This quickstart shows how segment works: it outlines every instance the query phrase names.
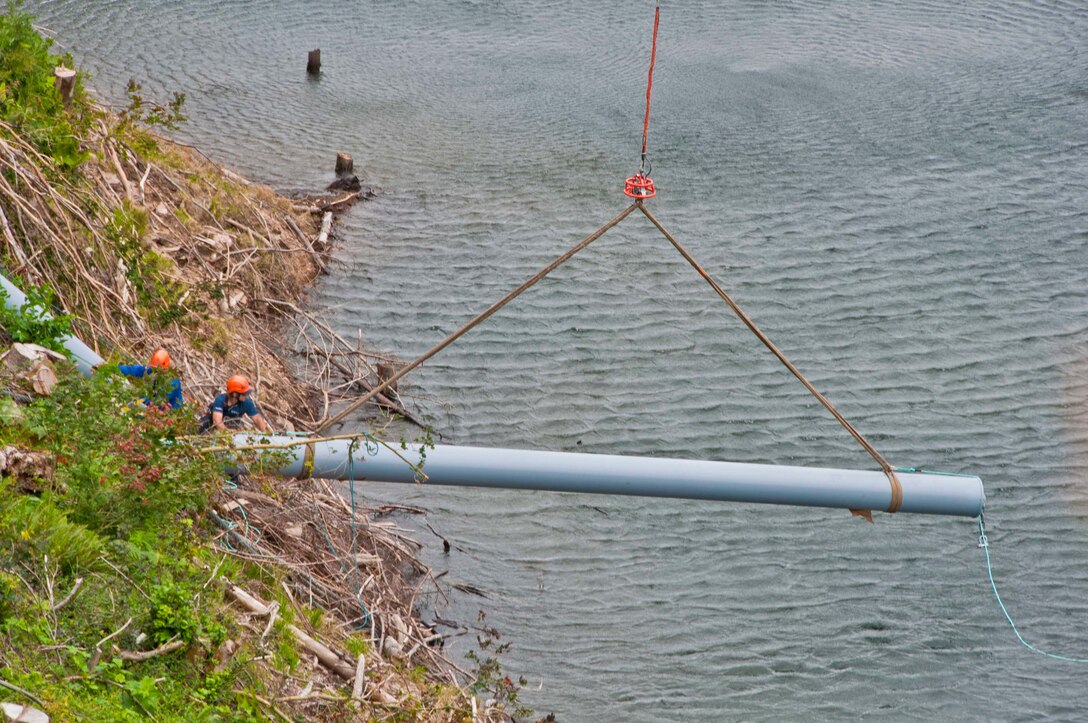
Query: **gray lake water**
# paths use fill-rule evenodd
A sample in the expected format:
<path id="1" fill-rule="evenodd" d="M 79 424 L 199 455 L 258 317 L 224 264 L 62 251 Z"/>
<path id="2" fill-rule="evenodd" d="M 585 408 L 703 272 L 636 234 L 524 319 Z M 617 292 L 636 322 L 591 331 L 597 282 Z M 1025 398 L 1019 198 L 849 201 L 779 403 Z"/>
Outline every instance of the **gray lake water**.
<path id="1" fill-rule="evenodd" d="M 997 585 L 1026 640 L 1054 654 L 1088 658 L 1088 7 L 1082 0 L 778 2 L 692 0 L 663 8 L 649 142 L 658 194 L 651 209 L 811 379 L 893 463 L 982 476 Z M 608 0 L 592 3 L 415 0 L 335 3 L 180 0 L 36 0 L 27 4 L 81 61 L 101 94 L 119 100 L 129 76 L 162 99 L 183 90 L 191 119 L 180 135 L 228 165 L 279 188 L 314 188 L 329 182 L 334 151 L 348 150 L 381 195 L 346 216 L 339 230 L 338 266 L 310 298 L 349 337 L 361 327 L 370 345 L 413 359 L 625 207 L 621 181 L 638 166 L 653 4 Z M 644 499 L 373 485 L 367 495 L 426 507 L 431 525 L 456 546 L 448 557 L 428 531 L 420 536 L 436 569 L 489 592 L 488 600 L 456 593 L 442 616 L 470 624 L 479 607 L 512 644 L 504 669 L 529 679 L 524 701 L 565 721 L 814 720 L 1088 720 L 1088 666 L 1039 656 L 1020 646 L 992 596 L 974 520 L 879 514 L 873 527 L 840 511 Z M 874 464 L 757 342 L 641 215 L 635 215 L 410 378 L 443 439 L 460 444 L 872 469 Z M 318 46 L 324 55 L 320 81 L 304 76 L 305 53 Z"/>

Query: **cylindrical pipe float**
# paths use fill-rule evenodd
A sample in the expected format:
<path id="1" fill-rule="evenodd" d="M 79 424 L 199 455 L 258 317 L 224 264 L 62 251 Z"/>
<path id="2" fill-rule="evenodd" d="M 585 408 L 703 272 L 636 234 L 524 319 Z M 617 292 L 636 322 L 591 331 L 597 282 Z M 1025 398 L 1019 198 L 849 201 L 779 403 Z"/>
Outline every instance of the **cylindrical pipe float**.
<path id="1" fill-rule="evenodd" d="M 427 476 L 424 484 L 624 495 L 875 510 L 887 510 L 892 496 L 888 477 L 881 471 L 869 471 L 677 459 L 436 445 L 428 448 L 422 470 Z M 236 447 L 265 443 L 273 446 L 296 444 L 287 450 L 289 461 L 271 472 L 285 476 L 402 483 L 418 482 L 418 474 L 401 456 L 416 463 L 411 453 L 396 453 L 382 444 L 371 442 L 343 439 L 309 442 L 299 437 L 240 434 L 234 437 Z M 900 512 L 976 517 L 982 513 L 985 499 L 982 481 L 976 476 L 927 472 L 897 472 L 903 491 Z"/>
<path id="2" fill-rule="evenodd" d="M 62 345 L 71 353 L 76 365 L 83 374 L 88 375 L 92 373 L 93 368 L 103 363 L 103 359 L 90 347 L 74 336 L 68 335 L 62 341 Z M 27 298 L 25 294 L 5 277 L 0 274 L 0 284 L 5 292 L 5 303 L 8 308 L 18 311 L 26 302 Z M 47 309 L 35 308 L 31 312 L 37 314 L 39 318 L 50 318 Z"/>

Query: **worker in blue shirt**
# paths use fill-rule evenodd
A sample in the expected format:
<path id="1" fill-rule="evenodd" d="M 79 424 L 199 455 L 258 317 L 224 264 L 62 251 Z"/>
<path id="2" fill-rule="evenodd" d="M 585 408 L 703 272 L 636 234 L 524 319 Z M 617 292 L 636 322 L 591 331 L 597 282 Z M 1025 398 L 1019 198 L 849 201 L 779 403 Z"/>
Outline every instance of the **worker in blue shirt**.
<path id="1" fill-rule="evenodd" d="M 232 427 L 240 423 L 243 416 L 248 416 L 260 431 L 268 433 L 269 427 L 258 407 L 249 397 L 252 388 L 247 378 L 242 375 L 234 375 L 227 380 L 225 393 L 218 395 L 209 406 L 208 411 L 201 420 L 200 431 L 204 432 L 213 428 L 224 431 L 228 429 L 228 423 L 233 422 Z"/>
<path id="2" fill-rule="evenodd" d="M 184 403 L 180 380 L 175 377 L 166 376 L 161 373 L 170 370 L 172 363 L 170 356 L 165 349 L 159 348 L 154 352 L 148 365 L 117 365 L 123 375 L 135 378 L 148 378 L 152 388 L 151 393 L 156 399 L 156 403 L 162 406 L 168 405 L 174 409 L 180 409 Z M 145 396 L 143 401 L 147 405 L 152 404 L 152 399 Z"/>

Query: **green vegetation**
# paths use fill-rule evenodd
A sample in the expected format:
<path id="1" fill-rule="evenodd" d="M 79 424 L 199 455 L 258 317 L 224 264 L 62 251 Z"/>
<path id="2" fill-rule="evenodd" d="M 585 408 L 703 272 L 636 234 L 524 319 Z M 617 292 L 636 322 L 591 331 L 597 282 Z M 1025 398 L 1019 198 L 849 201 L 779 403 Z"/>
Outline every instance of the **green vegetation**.
<path id="1" fill-rule="evenodd" d="M 283 573 L 273 566 L 240 560 L 221 547 L 206 514 L 226 478 L 219 458 L 186 444 L 193 422 L 184 413 L 144 406 L 139 400 L 144 391 L 107 366 L 88 379 L 73 371 L 62 375 L 51 396 L 17 409 L 6 399 L 0 406 L 0 446 L 43 454 L 56 462 L 54 475 L 43 465 L 40 478 L 0 477 L 0 680 L 32 694 L 32 701 L 57 720 L 130 721 L 261 721 L 278 719 L 273 703 L 289 675 L 301 673 L 302 659 L 288 625 L 324 630 L 324 610 L 297 604 L 282 594 Z M 279 616 L 266 634 L 258 637 L 226 600 L 221 579 L 225 577 L 248 587 L 260 587 L 279 603 Z M 425 684 L 423 671 L 404 671 L 420 688 L 420 696 L 409 696 L 392 720 L 416 720 L 414 712 L 457 711 L 457 696 L 438 683 Z M 352 718 L 347 694 L 323 699 L 331 720 Z M 352 635 L 345 645 L 354 654 L 374 654 L 369 641 Z M 16 693 L 0 691 L 4 699 L 20 698 Z"/>
<path id="2" fill-rule="evenodd" d="M 469 688 L 475 693 L 486 695 L 511 713 L 517 718 L 532 715 L 532 710 L 520 704 L 518 698 L 519 691 L 529 682 L 523 677 L 515 681 L 503 673 L 499 657 L 509 649 L 510 643 L 499 643 L 500 633 L 486 624 L 486 617 L 484 611 L 479 611 L 478 617 L 479 628 L 482 634 L 477 636 L 479 651 L 469 651 L 466 656 L 475 665 L 475 679 Z"/>
<path id="3" fill-rule="evenodd" d="M 59 168 L 69 172 L 75 169 L 87 158 L 80 146 L 79 137 L 91 118 L 86 112 L 86 95 L 78 78 L 74 94 L 72 112 L 66 112 L 63 103 L 54 87 L 54 68 L 61 65 L 73 68 L 74 62 L 70 55 L 58 56 L 50 54 L 52 40 L 41 36 L 32 26 L 32 17 L 19 9 L 19 2 L 9 2 L 6 12 L 0 16 L 0 95 L 0 119 L 34 144 L 41 153 L 52 158 Z"/>
<path id="4" fill-rule="evenodd" d="M 75 63 L 69 55 L 51 55 L 52 40 L 42 36 L 34 29 L 32 17 L 21 10 L 18 2 L 10 2 L 0 17 L 0 123 L 0 136 L 28 141 L 41 156 L 44 177 L 58 180 L 63 175 L 75 205 L 94 214 L 102 213 L 110 218 L 100 228 L 111 249 L 90 254 L 101 265 L 114 268 L 120 260 L 120 269 L 134 292 L 137 315 L 159 330 L 185 318 L 187 313 L 181 302 L 190 288 L 180 280 L 175 262 L 151 249 L 146 239 L 148 228 L 147 212 L 125 199 L 118 208 L 102 208 L 80 166 L 91 157 L 87 149 L 96 147 L 97 124 L 107 129 L 116 142 L 113 150 L 98 149 L 95 154 L 104 158 L 126 153 L 155 158 L 162 165 L 172 165 L 148 129 L 155 127 L 174 129 L 186 119 L 182 113 L 185 94 L 175 93 L 172 101 L 164 106 L 143 97 L 141 84 L 131 80 L 128 89 L 129 105 L 113 118 L 91 103 L 82 85 L 82 74 L 78 74 L 71 104 L 66 108 L 54 84 L 54 69 L 61 65 L 71 68 Z M 59 275 L 71 278 L 72 272 L 61 259 L 52 260 L 56 249 L 44 244 L 39 257 L 57 266 Z M 21 223 L 35 205 L 6 204 L 6 216 Z M 12 188 L 19 188 L 19 180 L 13 168 L 3 171 Z M 95 248 L 95 243 L 77 245 L 77 249 Z M 118 259 L 106 258 L 116 253 Z"/>
<path id="5" fill-rule="evenodd" d="M 177 130 L 182 122 L 187 120 L 182 111 L 186 97 L 184 93 L 175 92 L 170 102 L 164 106 L 148 100 L 142 95 L 142 84 L 134 79 L 130 79 L 126 88 L 129 104 L 126 110 L 122 112 L 120 121 L 122 128 L 135 128 L 160 127 L 172 130 Z"/>
<path id="6" fill-rule="evenodd" d="M 272 714 L 263 702 L 265 683 L 249 664 L 257 654 L 221 594 L 219 575 L 241 581 L 269 574 L 226 556 L 214 546 L 204 513 L 224 478 L 219 460 L 188 447 L 180 437 L 193 431 L 191 417 L 143 405 L 144 385 L 127 383 L 115 369 L 104 368 L 91 379 L 65 370 L 52 395 L 23 408 L 0 398 L 0 443 L 56 462 L 42 467 L 37 480 L 24 475 L 0 478 L 0 680 L 28 692 L 56 720 L 260 721 Z M 74 62 L 49 53 L 51 42 L 34 31 L 31 17 L 12 2 L 0 19 L 0 134 L 29 141 L 43 157 L 41 167 L 48 176 L 55 168 L 71 182 L 88 156 L 80 143 L 97 111 L 89 103 L 78 79 L 72 105 L 66 109 L 54 87 L 53 68 Z M 177 318 L 181 286 L 172 280 L 173 263 L 144 246 L 147 213 L 126 202 L 114 209 L 102 232 L 124 263 L 139 311 L 162 326 Z M 27 287 L 28 301 L 19 311 L 0 307 L 0 326 L 9 338 L 61 350 L 60 339 L 71 333 L 71 317 L 56 312 L 51 289 Z M 126 141 L 151 138 L 139 124 L 171 126 L 182 120 L 180 95 L 166 110 L 145 101 L 135 85 L 130 88 L 130 107 L 119 124 Z M 284 670 L 299 660 L 281 628 L 270 641 Z M 244 641 L 228 660 L 215 655 L 227 639 Z M 3 686 L 3 700 L 20 700 L 21 695 Z M 141 150 L 155 150 L 149 140 Z"/>
<path id="7" fill-rule="evenodd" d="M 142 157 L 155 159 L 168 165 L 176 165 L 175 160 L 162 153 L 154 136 L 149 132 L 150 128 L 161 128 L 175 130 L 187 119 L 182 112 L 185 101 L 185 93 L 174 92 L 171 102 L 164 106 L 144 97 L 142 84 L 134 79 L 130 79 L 126 88 L 129 101 L 127 106 L 119 115 L 113 132 L 123 139 L 130 148 Z"/>
<path id="8" fill-rule="evenodd" d="M 188 286 L 177 281 L 176 265 L 172 260 L 149 249 L 142 240 L 147 230 L 147 212 L 135 207 L 126 199 L 113 212 L 112 218 L 102 231 L 105 236 L 112 243 L 122 262 L 125 276 L 136 293 L 135 305 L 142 317 L 153 322 L 157 328 L 163 328 L 186 317 L 186 311 L 180 302 L 187 294 Z"/>
<path id="9" fill-rule="evenodd" d="M 7 293 L 0 287 L 0 327 L 4 328 L 14 342 L 33 343 L 67 355 L 61 340 L 71 334 L 71 317 L 64 314 L 53 313 L 54 301 L 52 290 L 46 286 L 41 287 L 31 286 L 25 291 L 26 301 L 17 309 L 7 308 Z M 48 315 L 42 311 L 51 311 Z"/>
<path id="10" fill-rule="evenodd" d="M 203 513 L 224 476 L 215 457 L 198 453 L 178 439 L 193 424 L 187 417 L 140 404 L 138 391 L 110 372 L 87 378 L 74 374 L 64 376 L 52 396 L 35 402 L 0 429 L 0 444 L 49 453 L 57 462 L 55 479 L 40 482 L 38 494 L 25 494 L 10 477 L 0 481 L 0 678 L 35 693 L 60 721 L 84 714 L 95 720 L 136 720 L 148 715 L 171 720 L 263 720 L 255 695 L 261 695 L 260 680 L 240 677 L 245 669 L 240 664 L 219 669 L 215 653 L 224 640 L 238 635 L 238 623 L 226 609 L 212 570 L 246 576 L 246 570 L 205 542 L 213 536 L 203 526 Z M 144 650 L 179 641 L 178 650 L 140 661 L 125 660 L 117 650 Z M 67 605 L 57 605 L 83 578 L 82 586 Z M 240 663 L 253 654 L 242 651 L 234 657 Z"/>
<path id="11" fill-rule="evenodd" d="M 89 379 L 63 367 L 50 395 L 23 407 L 0 395 L 0 450 L 35 456 L 42 467 L 0 479 L 0 699 L 33 703 L 59 721 L 258 721 L 308 718 L 282 692 L 295 682 L 321 678 L 297 644 L 289 625 L 343 638 L 336 615 L 291 598 L 284 569 L 269 557 L 244 560 L 208 519 L 225 479 L 220 458 L 192 447 L 185 437 L 195 431 L 191 413 L 144 405 L 142 398 L 161 399 L 167 374 L 127 380 L 115 367 L 103 366 Z M 108 346 L 126 350 L 135 333 L 152 337 L 165 328 L 195 330 L 185 344 L 227 358 L 233 342 L 232 325 L 214 312 L 225 299 L 219 276 L 194 274 L 192 257 L 205 267 L 231 268 L 227 251 L 190 238 L 226 226 L 246 231 L 230 241 L 235 251 L 255 248 L 259 237 L 274 235 L 262 210 L 284 200 L 233 182 L 156 139 L 148 127 L 173 128 L 184 119 L 182 94 L 163 107 L 145 99 L 138 83 L 129 84 L 129 107 L 118 116 L 103 112 L 88 100 L 78 75 L 72 103 L 65 107 L 54 87 L 53 68 L 73 59 L 55 56 L 16 2 L 0 15 L 0 137 L 7 159 L 0 176 L 0 210 L 4 210 L 3 261 L 13 272 L 50 282 L 39 287 L 25 285 L 29 301 L 19 311 L 0 306 L 0 339 L 31 342 L 63 352 L 59 340 L 72 333 L 73 317 L 59 312 L 54 293 Z M 388 659 L 365 670 L 375 705 L 359 714 L 388 720 L 467 720 L 470 715 L 465 693 L 403 660 Z M 283 288 L 295 293 L 310 277 L 303 255 L 258 254 L 234 276 L 233 286 L 272 297 Z M 517 686 L 500 672 L 490 634 L 479 655 L 476 691 L 517 712 Z M 223 578 L 261 594 L 279 610 L 262 634 L 224 599 Z M 342 687 L 316 691 L 324 720 L 355 720 L 356 706 Z M 362 632 L 341 640 L 351 655 L 383 658 Z M 170 234 L 190 239 L 189 253 L 170 258 L 157 240 Z M 419 450 L 421 462 L 432 443 L 429 431 Z M 489 720 L 500 720 L 503 710 L 495 707 Z"/>

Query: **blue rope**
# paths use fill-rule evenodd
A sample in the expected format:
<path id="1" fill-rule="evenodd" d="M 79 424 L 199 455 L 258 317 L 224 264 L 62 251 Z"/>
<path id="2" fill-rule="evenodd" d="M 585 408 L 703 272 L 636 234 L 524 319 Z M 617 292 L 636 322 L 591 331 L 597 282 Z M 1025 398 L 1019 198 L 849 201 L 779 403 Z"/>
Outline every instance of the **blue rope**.
<path id="1" fill-rule="evenodd" d="M 363 613 L 362 622 L 356 629 L 364 629 L 372 625 L 372 617 L 361 596 L 361 586 L 359 582 L 359 566 L 357 560 L 356 509 L 354 461 L 354 451 L 358 440 L 352 440 L 348 447 L 349 457 L 348 463 L 349 479 L 349 486 L 351 497 L 351 521 L 352 555 L 351 567 L 353 568 L 354 588 L 354 595 Z M 321 523 L 321 530 L 331 554 L 337 559 L 343 569 L 345 565 L 344 561 L 338 558 L 336 549 L 328 533 L 323 520 L 318 511 L 315 500 L 314 505 L 315 518 Z M 369 455 L 377 454 L 378 449 L 376 443 L 371 441 L 368 436 L 364 449 Z"/>
<path id="2" fill-rule="evenodd" d="M 974 475 L 959 473 L 955 473 L 939 471 L 910 467 L 896 467 L 894 471 L 908 473 L 919 473 L 943 476 L 968 477 L 973 477 Z"/>
<path id="3" fill-rule="evenodd" d="M 361 586 L 359 582 L 359 566 L 357 560 L 356 508 L 354 461 L 353 453 L 355 448 L 356 440 L 352 440 L 348 447 L 349 457 L 349 486 L 351 501 L 351 516 L 352 558 L 353 562 L 355 595 L 363 612 L 363 619 L 359 629 L 364 629 L 372 624 L 371 615 L 361 597 Z"/>
<path id="4" fill-rule="evenodd" d="M 1028 643 L 1021 635 L 1002 600 L 998 592 L 993 575 L 989 550 L 989 542 L 985 533 L 982 515 L 978 517 L 980 534 L 978 544 L 985 552 L 988 576 L 996 599 L 1000 607 L 1016 636 L 1025 647 L 1036 653 L 1053 659 L 1078 663 L 1088 663 L 1088 658 L 1076 658 L 1053 654 L 1041 650 Z"/>
<path id="5" fill-rule="evenodd" d="M 247 514 L 243 505 L 239 504 L 236 509 L 241 512 L 244 525 L 244 532 L 242 536 L 248 538 L 251 528 L 255 533 L 255 541 L 259 541 L 262 534 L 258 528 L 249 524 Z M 239 489 L 237 483 L 232 480 L 225 480 L 223 490 Z M 226 530 L 231 531 L 235 530 L 239 526 L 232 520 L 224 520 L 229 526 Z M 229 535 L 223 538 L 226 544 L 226 549 L 233 552 L 237 549 L 229 542 Z"/>

